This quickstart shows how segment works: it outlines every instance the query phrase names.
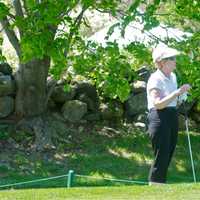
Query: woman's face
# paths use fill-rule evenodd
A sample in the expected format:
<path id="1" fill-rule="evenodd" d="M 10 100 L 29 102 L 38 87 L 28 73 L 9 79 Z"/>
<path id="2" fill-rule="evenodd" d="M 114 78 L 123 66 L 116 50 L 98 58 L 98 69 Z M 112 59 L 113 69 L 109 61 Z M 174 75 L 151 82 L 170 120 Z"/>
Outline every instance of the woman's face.
<path id="1" fill-rule="evenodd" d="M 169 58 L 164 59 L 160 62 L 162 62 L 162 67 L 165 72 L 170 73 L 174 70 L 176 69 L 176 58 L 175 57 L 171 57 Z"/>

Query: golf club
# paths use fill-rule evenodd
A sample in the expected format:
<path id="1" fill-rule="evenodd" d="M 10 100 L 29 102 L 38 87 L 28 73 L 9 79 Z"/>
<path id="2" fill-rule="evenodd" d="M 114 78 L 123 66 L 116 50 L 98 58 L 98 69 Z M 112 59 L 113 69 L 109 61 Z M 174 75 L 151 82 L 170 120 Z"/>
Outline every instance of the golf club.
<path id="1" fill-rule="evenodd" d="M 190 156 L 192 169 L 193 175 L 193 179 L 196 184 L 196 175 L 195 170 L 193 157 L 191 145 L 190 136 L 188 125 L 188 115 L 186 107 L 185 103 L 186 104 L 187 97 L 187 93 L 184 93 L 181 97 L 181 102 L 182 100 L 184 110 L 185 122 L 186 132 L 187 134 L 188 144 Z"/>

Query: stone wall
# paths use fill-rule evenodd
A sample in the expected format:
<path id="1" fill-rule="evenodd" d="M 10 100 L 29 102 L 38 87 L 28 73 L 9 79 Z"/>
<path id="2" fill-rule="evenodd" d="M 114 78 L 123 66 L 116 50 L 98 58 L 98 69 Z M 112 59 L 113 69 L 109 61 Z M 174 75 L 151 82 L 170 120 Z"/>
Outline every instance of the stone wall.
<path id="1" fill-rule="evenodd" d="M 1 63 L 0 66 L 0 118 L 3 118 L 8 116 L 13 113 L 14 109 L 14 105 L 15 87 L 15 82 L 12 75 L 12 68 L 6 63 Z"/>
<path id="2" fill-rule="evenodd" d="M 132 123 L 134 126 L 143 130 L 146 130 L 147 120 L 147 114 L 146 85 L 150 72 L 147 67 L 143 67 L 137 71 L 138 76 L 138 80 L 131 84 L 131 92 L 127 100 L 123 103 L 117 100 L 104 101 L 100 99 L 95 87 L 89 82 L 83 81 L 74 81 L 70 88 L 67 92 L 64 88 L 65 84 L 63 81 L 56 81 L 52 78 L 48 78 L 47 85 L 47 90 L 51 88 L 52 92 L 50 98 L 48 102 L 48 109 L 52 112 L 58 113 L 62 116 L 62 120 L 67 121 L 73 123 L 83 122 L 87 123 L 92 121 L 105 120 L 116 122 L 120 120 L 127 120 Z M 0 66 L 0 119 L 5 118 L 13 114 L 14 110 L 14 106 L 15 90 L 16 90 L 15 83 L 12 73 L 12 69 L 7 63 L 2 63 Z M 186 108 L 188 112 L 198 124 L 199 116 L 199 111 L 195 108 L 197 107 L 195 101 L 187 104 Z M 184 130 L 184 119 L 183 114 L 180 118 L 180 127 Z M 181 114 L 185 113 L 183 107 L 179 108 Z M 193 121 L 193 126 L 195 123 Z"/>

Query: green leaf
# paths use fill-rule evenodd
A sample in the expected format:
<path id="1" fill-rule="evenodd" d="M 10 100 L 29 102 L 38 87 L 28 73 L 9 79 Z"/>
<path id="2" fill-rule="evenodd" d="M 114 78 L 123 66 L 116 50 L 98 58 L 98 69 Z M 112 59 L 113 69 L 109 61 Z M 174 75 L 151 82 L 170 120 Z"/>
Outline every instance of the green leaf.
<path id="1" fill-rule="evenodd" d="M 110 27 L 107 33 L 107 37 L 106 35 L 105 39 L 108 39 L 110 35 L 111 36 L 112 35 L 115 29 L 115 28 L 119 27 L 120 23 L 116 23 Z"/>
<path id="2" fill-rule="evenodd" d="M 5 4 L 0 2 L 0 19 L 2 19 L 8 15 L 9 13 L 9 9 Z"/>

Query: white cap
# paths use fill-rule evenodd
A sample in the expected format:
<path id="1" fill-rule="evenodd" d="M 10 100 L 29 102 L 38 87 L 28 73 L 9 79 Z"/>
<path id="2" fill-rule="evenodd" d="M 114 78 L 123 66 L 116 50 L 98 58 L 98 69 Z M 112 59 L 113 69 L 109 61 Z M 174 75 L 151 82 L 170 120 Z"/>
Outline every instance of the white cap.
<path id="1" fill-rule="evenodd" d="M 180 54 L 180 52 L 175 49 L 167 47 L 167 46 L 162 45 L 162 46 L 160 45 L 158 46 L 157 47 L 153 49 L 152 58 L 153 58 L 153 62 L 158 62 L 162 60 L 163 59 L 176 56 Z"/>

